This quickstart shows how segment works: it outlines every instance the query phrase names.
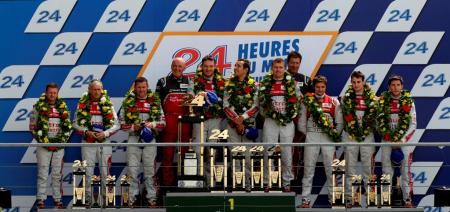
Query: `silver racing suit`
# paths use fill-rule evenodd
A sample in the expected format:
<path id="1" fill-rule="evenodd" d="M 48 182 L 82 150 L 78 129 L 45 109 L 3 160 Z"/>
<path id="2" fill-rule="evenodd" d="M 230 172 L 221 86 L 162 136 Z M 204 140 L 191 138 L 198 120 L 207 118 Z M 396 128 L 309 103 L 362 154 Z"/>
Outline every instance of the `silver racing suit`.
<path id="1" fill-rule="evenodd" d="M 37 194 L 36 198 L 40 200 L 47 200 L 47 181 L 49 169 L 51 164 L 51 185 L 53 192 L 53 198 L 55 202 L 61 202 L 62 190 L 61 181 L 62 175 L 64 151 L 64 148 L 61 148 L 55 151 L 49 151 L 47 147 L 36 147 L 36 153 L 38 170 L 37 183 Z M 60 124 L 61 122 L 60 115 L 57 109 L 55 109 L 54 105 L 51 105 L 49 110 L 48 137 L 51 138 L 55 138 L 61 131 Z M 30 130 L 33 130 L 37 124 L 37 120 L 38 112 L 34 107 L 30 119 Z"/>
<path id="2" fill-rule="evenodd" d="M 82 159 L 86 161 L 87 165 L 86 172 L 86 200 L 89 204 L 91 200 L 91 180 L 94 170 L 96 162 L 98 162 L 100 167 L 101 176 L 102 182 L 102 187 L 105 188 L 107 175 L 109 175 L 109 169 L 112 162 L 111 158 L 112 152 L 112 146 L 102 147 L 85 147 L 81 147 Z M 101 113 L 101 109 L 98 103 L 91 101 L 89 110 L 91 117 L 90 123 L 98 125 L 103 125 L 103 117 Z M 117 115 L 115 111 L 113 106 L 111 106 L 112 111 L 113 115 L 114 123 L 110 128 L 103 131 L 105 135 L 105 139 L 104 143 L 110 143 L 109 137 L 117 131 L 120 127 Z M 74 123 L 73 124 L 75 130 L 79 133 L 83 135 L 88 129 L 84 127 L 79 126 L 77 122 L 78 118 L 75 113 Z M 88 143 L 85 136 L 83 136 L 82 140 L 83 143 Z"/>
<path id="3" fill-rule="evenodd" d="M 329 199 L 331 200 L 332 170 L 332 163 L 335 156 L 335 146 L 306 146 L 304 152 L 304 176 L 302 180 L 302 184 L 303 188 L 302 193 L 303 198 L 310 199 L 313 179 L 317 160 L 320 152 L 322 153 L 324 166 L 328 184 Z M 330 143 L 334 141 L 316 124 L 310 112 L 302 102 L 300 109 L 299 130 L 305 134 L 306 134 L 306 143 L 314 143 L 318 144 L 323 143 Z M 333 124 L 333 121 L 338 132 L 341 132 L 343 128 L 343 121 L 341 108 L 338 100 L 325 94 L 322 96 L 315 96 L 315 97 L 321 106 L 324 113 Z"/>
<path id="4" fill-rule="evenodd" d="M 132 146 L 128 146 L 127 151 L 128 173 L 132 181 L 130 187 L 130 201 L 133 202 L 137 199 L 134 198 L 139 194 L 139 178 L 138 178 L 140 167 L 142 162 L 145 184 L 147 192 L 146 198 L 150 201 L 156 201 L 156 191 L 153 177 L 155 174 L 155 160 L 157 152 L 157 146 L 151 146 L 142 147 Z M 126 123 L 124 118 L 127 112 L 122 108 L 120 114 L 121 129 L 129 133 L 128 143 L 138 143 L 143 142 L 139 140 L 140 135 L 140 131 L 134 131 L 134 127 L 133 124 Z M 136 108 L 139 112 L 139 120 L 148 120 L 150 117 L 151 106 L 146 99 L 136 99 Z M 163 112 L 160 105 L 161 116 L 159 120 L 152 121 L 153 130 L 160 131 L 165 127 L 165 121 Z M 155 137 L 152 142 L 156 142 Z"/>

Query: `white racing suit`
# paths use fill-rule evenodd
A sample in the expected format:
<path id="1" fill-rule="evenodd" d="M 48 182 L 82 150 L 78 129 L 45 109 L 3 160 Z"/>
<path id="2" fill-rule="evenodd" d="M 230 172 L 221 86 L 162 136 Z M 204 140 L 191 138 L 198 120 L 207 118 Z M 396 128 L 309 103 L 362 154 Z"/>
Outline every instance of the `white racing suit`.
<path id="1" fill-rule="evenodd" d="M 332 164 L 335 154 L 335 146 L 306 146 L 304 150 L 304 176 L 302 180 L 302 187 L 303 185 L 302 194 L 303 198 L 310 199 L 313 179 L 315 171 L 316 163 L 318 159 L 319 153 L 322 153 L 323 158 L 323 162 L 328 183 L 328 192 L 329 200 L 331 200 L 332 172 Z M 302 103 L 300 108 L 299 129 L 302 133 L 306 134 L 306 143 L 313 143 L 320 144 L 333 142 L 331 138 L 321 128 L 316 125 L 311 113 L 307 110 L 306 106 Z M 321 106 L 324 113 L 335 126 L 338 132 L 341 132 L 343 128 L 343 120 L 341 108 L 338 100 L 325 94 L 322 96 L 315 96 Z"/>
<path id="2" fill-rule="evenodd" d="M 400 185 L 402 190 L 403 196 L 403 200 L 411 200 L 411 196 L 413 187 L 413 183 L 411 174 L 410 170 L 410 166 L 412 162 L 412 151 L 410 146 L 403 146 L 401 148 L 404 155 L 404 158 L 401 164 L 400 171 L 401 175 L 400 180 Z M 389 174 L 392 178 L 394 172 L 391 161 L 391 153 L 392 147 L 388 146 L 381 148 L 382 173 Z M 390 116 L 389 125 L 391 129 L 395 129 L 398 125 L 399 118 L 398 113 L 399 113 L 401 104 L 398 99 L 392 98 L 390 104 L 390 109 L 391 113 Z M 416 127 L 416 112 L 414 102 L 410 111 L 411 119 L 409 125 L 409 127 L 401 140 L 403 142 L 408 142 L 414 134 Z M 382 135 L 382 142 L 390 142 L 384 140 Z"/>
<path id="3" fill-rule="evenodd" d="M 225 90 L 224 95 L 224 99 L 223 103 L 224 109 L 225 114 L 229 120 L 227 126 L 229 138 L 228 136 L 228 142 L 233 143 L 251 143 L 255 141 L 248 139 L 245 135 L 241 135 L 237 133 L 236 128 L 232 126 L 233 120 L 239 118 L 241 115 L 244 119 L 244 123 L 247 121 L 255 123 L 256 114 L 257 114 L 259 110 L 258 105 L 258 90 L 256 89 L 252 92 L 254 93 L 253 100 L 253 104 L 251 108 L 238 108 L 230 104 L 227 90 Z M 247 187 L 250 187 L 251 169 L 250 151 L 248 150 L 252 147 L 246 146 L 245 162 L 246 160 L 245 167 L 246 167 L 245 174 L 246 178 L 247 178 L 245 183 Z M 242 85 L 246 85 L 248 81 L 244 81 Z M 236 96 L 239 98 L 243 98 L 242 95 Z M 241 112 L 235 112 L 239 110 Z M 240 162 L 238 168 L 240 168 Z M 253 119 L 253 121 L 250 120 Z"/>
<path id="4" fill-rule="evenodd" d="M 262 139 L 264 143 L 292 143 L 295 133 L 295 127 L 293 121 L 292 121 L 284 126 L 279 125 L 276 120 L 265 116 Z M 281 148 L 281 155 L 282 187 L 290 187 L 290 183 L 294 178 L 292 172 L 292 146 L 282 145 Z M 272 100 L 272 104 L 271 107 L 276 111 L 282 114 L 286 114 L 286 101 L 285 96 L 286 88 L 282 81 L 276 81 L 272 86 L 271 91 L 258 91 L 261 92 L 270 92 Z M 269 182 L 269 178 L 268 174 L 264 174 L 264 180 L 267 184 Z M 268 155 L 267 151 L 264 151 L 264 161 L 268 161 Z M 296 95 L 298 100 L 300 90 L 296 89 Z M 265 166 L 264 173 L 268 173 L 268 166 Z M 264 112 L 260 113 L 264 115 Z"/>
<path id="5" fill-rule="evenodd" d="M 155 160 L 157 152 L 157 146 L 151 146 L 141 147 L 135 146 L 127 146 L 127 151 L 128 173 L 131 178 L 130 193 L 129 197 L 131 202 L 136 202 L 136 197 L 139 193 L 139 177 L 138 179 L 141 163 L 142 162 L 145 185 L 147 193 L 146 198 L 150 201 L 156 201 L 157 198 L 156 193 L 155 185 L 153 177 L 155 174 Z M 140 131 L 134 131 L 133 124 L 126 123 L 124 118 L 127 112 L 122 107 L 120 114 L 121 129 L 129 133 L 128 143 L 141 143 L 140 139 Z M 136 99 L 136 108 L 139 113 L 139 120 L 148 120 L 150 117 L 151 106 L 146 99 Z M 162 131 L 165 126 L 165 121 L 163 112 L 160 105 L 161 116 L 159 120 L 155 120 L 151 122 L 155 131 Z M 151 143 L 156 143 L 156 137 L 154 132 L 154 137 Z"/>
<path id="6" fill-rule="evenodd" d="M 200 115 L 204 115 L 205 121 L 204 120 L 203 139 L 203 143 L 209 142 L 209 137 L 213 134 L 212 131 L 215 130 L 221 130 L 221 125 L 222 117 L 216 116 L 209 112 L 208 108 L 201 108 L 202 113 Z M 210 181 L 210 166 L 209 147 L 204 147 L 203 155 L 204 159 L 204 165 L 203 169 L 204 171 L 204 175 L 206 178 L 207 185 L 211 185 L 209 181 Z M 201 140 L 200 139 L 201 130 L 200 123 L 193 123 L 193 133 L 192 131 L 193 139 L 193 143 L 199 144 Z M 213 80 L 211 79 L 204 78 L 205 82 L 205 88 L 204 92 L 211 92 L 215 93 L 215 86 Z M 195 146 L 195 152 L 197 153 L 197 157 L 198 163 L 200 163 L 200 150 L 200 146 Z M 217 104 L 222 104 L 222 99 L 219 97 Z M 197 95 L 200 91 L 194 90 L 194 93 Z M 205 101 L 207 101 L 207 96 L 205 96 Z M 197 165 L 200 170 L 200 164 Z M 219 96 L 218 94 L 215 95 Z"/>
<path id="7" fill-rule="evenodd" d="M 51 172 L 52 178 L 51 182 L 51 186 L 53 191 L 53 198 L 55 202 L 61 202 L 62 190 L 61 182 L 63 165 L 64 150 L 65 149 L 61 148 L 56 151 L 51 151 L 46 147 L 36 147 L 36 153 L 38 170 L 37 183 L 37 194 L 36 198 L 40 200 L 47 200 L 47 181 L 50 165 L 52 166 Z M 48 136 L 50 138 L 55 138 L 61 131 L 60 125 L 61 121 L 59 112 L 52 104 L 49 111 Z M 38 112 L 33 108 L 32 114 L 30 118 L 30 130 L 33 130 L 37 124 L 37 120 Z"/>
<path id="8" fill-rule="evenodd" d="M 345 149 L 346 176 L 346 185 L 345 192 L 346 200 L 351 200 L 351 180 L 353 175 L 358 175 L 357 170 L 358 154 L 360 154 L 362 166 L 362 177 L 366 186 L 370 176 L 373 172 L 374 164 L 374 158 L 375 146 L 347 146 Z M 364 96 L 356 94 L 355 104 L 355 111 L 356 117 L 358 121 L 359 126 L 356 127 L 362 127 L 363 119 L 364 114 L 367 107 L 364 100 Z M 359 143 L 354 139 L 350 139 L 346 131 L 344 129 L 342 137 L 344 143 Z M 373 131 L 360 143 L 375 143 Z M 345 97 L 342 100 L 343 103 L 345 101 Z"/>
<path id="9" fill-rule="evenodd" d="M 94 173 L 95 164 L 98 162 L 100 168 L 102 184 L 102 192 L 106 191 L 105 190 L 106 184 L 106 178 L 109 173 L 109 169 L 111 165 L 112 161 L 111 160 L 112 150 L 112 146 L 107 146 L 103 147 L 82 147 L 81 150 L 83 160 L 86 160 L 87 165 L 86 170 L 86 202 L 91 204 L 91 179 Z M 95 125 L 94 124 L 102 126 L 103 124 L 103 117 L 101 113 L 101 109 L 98 104 L 98 102 L 91 101 L 89 110 L 91 117 L 91 124 Z M 111 108 L 113 114 L 114 124 L 108 129 L 104 130 L 105 137 L 105 141 L 102 143 L 110 143 L 109 137 L 115 133 L 120 127 L 117 115 L 112 105 Z M 75 130 L 79 133 L 83 135 L 88 129 L 84 127 L 79 126 L 78 123 L 76 113 L 73 125 Z M 82 141 L 84 143 L 88 143 L 85 136 L 83 136 Z"/>

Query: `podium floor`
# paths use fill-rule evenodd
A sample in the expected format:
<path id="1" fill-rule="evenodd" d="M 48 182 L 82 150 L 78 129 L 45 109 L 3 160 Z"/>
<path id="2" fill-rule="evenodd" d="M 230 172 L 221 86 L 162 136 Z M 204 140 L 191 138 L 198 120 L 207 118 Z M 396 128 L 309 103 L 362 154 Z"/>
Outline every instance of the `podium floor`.
<path id="1" fill-rule="evenodd" d="M 331 212 L 329 211 L 338 212 L 348 212 L 346 211 L 355 212 L 422 212 L 425 210 L 422 208 L 357 208 L 347 209 L 343 208 L 341 209 L 321 208 L 317 208 L 301 209 L 299 208 L 294 211 L 299 212 L 309 211 L 312 212 Z M 144 211 L 153 212 L 166 212 L 165 208 L 152 209 L 144 208 L 135 208 L 131 209 L 127 208 L 109 209 L 103 209 L 98 208 L 94 209 L 85 209 L 91 211 L 114 212 L 118 212 L 122 211 L 127 212 L 133 211 L 134 212 L 146 212 Z M 50 209 L 40 209 L 39 212 L 53 212 L 58 211 L 60 210 Z M 75 212 L 77 212 L 81 210 L 79 209 L 64 209 L 64 211 Z"/>
<path id="2" fill-rule="evenodd" d="M 305 211 L 318 212 L 327 212 L 334 211 L 339 212 L 350 211 L 389 212 L 423 212 L 425 208 L 353 208 L 349 209 L 343 208 L 296 208 L 296 195 L 294 192 L 286 193 L 276 192 L 262 193 L 255 193 L 237 192 L 233 193 L 221 192 L 216 193 L 202 192 L 178 193 L 180 192 L 169 192 L 164 198 L 164 208 L 151 209 L 147 208 L 97 208 L 87 209 L 94 211 L 105 211 L 110 212 L 129 211 L 172 212 L 258 212 L 301 212 Z M 56 209 L 43 209 L 37 211 L 48 212 L 54 212 Z M 74 209 L 68 208 L 63 211 L 78 211 L 81 209 Z"/>

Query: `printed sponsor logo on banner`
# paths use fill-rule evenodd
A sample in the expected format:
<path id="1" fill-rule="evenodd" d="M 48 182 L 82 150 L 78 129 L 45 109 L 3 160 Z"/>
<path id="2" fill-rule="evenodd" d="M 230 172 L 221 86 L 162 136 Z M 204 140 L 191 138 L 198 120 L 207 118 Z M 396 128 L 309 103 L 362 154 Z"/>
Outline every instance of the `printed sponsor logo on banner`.
<path id="1" fill-rule="evenodd" d="M 272 60 L 279 57 L 284 58 L 288 55 L 290 51 L 297 51 L 302 53 L 304 59 L 300 68 L 300 72 L 310 75 L 317 71 L 331 46 L 331 43 L 335 37 L 336 33 L 298 33 L 293 32 L 279 33 L 256 33 L 251 33 L 162 33 L 157 43 L 153 52 L 149 57 L 148 62 L 141 71 L 141 74 L 149 79 L 150 87 L 154 87 L 158 78 L 168 75 L 170 71 L 159 72 L 155 70 L 168 70 L 170 66 L 172 58 L 177 57 L 183 57 L 186 61 L 186 67 L 185 74 L 192 76 L 200 64 L 201 58 L 207 55 L 212 55 L 216 60 L 218 70 L 223 73 L 226 78 L 230 76 L 233 72 L 233 64 L 239 58 L 249 59 L 251 63 L 251 68 L 250 73 L 258 81 L 270 71 Z M 158 58 L 158 60 L 153 60 L 153 58 Z"/>

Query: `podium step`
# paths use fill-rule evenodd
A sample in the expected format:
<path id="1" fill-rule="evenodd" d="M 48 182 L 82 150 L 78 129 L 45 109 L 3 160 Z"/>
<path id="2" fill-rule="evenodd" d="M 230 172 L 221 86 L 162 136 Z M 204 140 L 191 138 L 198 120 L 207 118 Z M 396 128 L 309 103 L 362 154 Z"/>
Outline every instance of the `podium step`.
<path id="1" fill-rule="evenodd" d="M 164 200 L 167 212 L 223 212 L 227 211 L 240 212 L 295 212 L 295 193 L 225 193 L 194 192 L 192 193 L 168 193 Z"/>

